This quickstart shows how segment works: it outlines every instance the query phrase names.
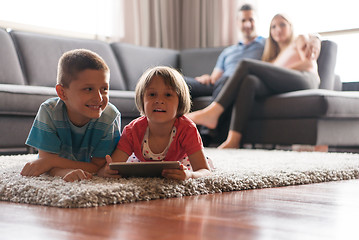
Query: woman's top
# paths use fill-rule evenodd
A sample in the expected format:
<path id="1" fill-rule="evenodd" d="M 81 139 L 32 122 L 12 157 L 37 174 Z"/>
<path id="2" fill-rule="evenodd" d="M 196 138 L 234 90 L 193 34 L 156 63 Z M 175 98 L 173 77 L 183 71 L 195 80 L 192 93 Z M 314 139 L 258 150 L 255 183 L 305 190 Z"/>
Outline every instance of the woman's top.
<path id="1" fill-rule="evenodd" d="M 282 51 L 273 62 L 274 65 L 287 68 L 301 71 L 305 71 L 312 72 L 318 74 L 318 69 L 316 60 L 319 54 L 320 48 L 316 50 L 317 52 L 312 56 L 306 57 L 306 52 L 308 45 L 308 39 L 304 35 L 300 35 L 295 39 L 293 43 L 289 44 L 289 46 Z"/>

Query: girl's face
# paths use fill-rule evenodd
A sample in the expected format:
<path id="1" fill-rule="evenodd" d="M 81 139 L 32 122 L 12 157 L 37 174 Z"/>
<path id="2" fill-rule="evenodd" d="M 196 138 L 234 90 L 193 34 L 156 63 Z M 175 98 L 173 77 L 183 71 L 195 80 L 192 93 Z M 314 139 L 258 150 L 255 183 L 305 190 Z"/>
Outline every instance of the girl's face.
<path id="1" fill-rule="evenodd" d="M 144 102 L 144 112 L 147 117 L 149 122 L 155 123 L 159 123 L 163 124 L 165 123 L 169 123 L 173 124 L 177 116 L 177 111 L 179 103 L 179 99 L 177 94 L 170 86 L 166 85 L 162 77 L 158 76 L 154 76 L 150 83 L 145 90 L 143 102 Z"/>
<path id="2" fill-rule="evenodd" d="M 270 33 L 274 41 L 278 43 L 278 44 L 282 44 L 289 43 L 290 40 L 292 35 L 292 30 L 291 26 L 287 20 L 280 16 L 277 16 L 272 20 L 270 28 Z"/>

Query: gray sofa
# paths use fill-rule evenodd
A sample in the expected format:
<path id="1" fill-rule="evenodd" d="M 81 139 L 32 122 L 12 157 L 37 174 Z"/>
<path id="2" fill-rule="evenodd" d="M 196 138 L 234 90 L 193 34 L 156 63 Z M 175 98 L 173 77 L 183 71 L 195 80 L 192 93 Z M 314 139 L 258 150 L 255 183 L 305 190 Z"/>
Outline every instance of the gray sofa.
<path id="1" fill-rule="evenodd" d="M 142 47 L 121 43 L 108 43 L 101 41 L 54 36 L 20 31 L 7 31 L 0 28 L 0 149 L 27 149 L 24 143 L 40 104 L 45 100 L 56 95 L 54 88 L 56 80 L 57 61 L 64 52 L 76 48 L 86 48 L 96 52 L 103 57 L 111 69 L 110 88 L 110 101 L 121 111 L 122 121 L 122 127 L 138 116 L 134 101 L 134 88 L 139 77 L 147 67 L 159 65 L 171 66 L 180 70 L 184 75 L 193 77 L 202 74 L 211 72 L 222 48 L 196 49 L 191 49 L 180 51 L 165 49 Z M 334 68 L 336 56 L 336 44 L 325 40 L 323 44 L 323 51 L 318 61 L 323 81 L 319 90 L 301 91 L 274 96 L 267 99 L 258 100 L 254 112 L 244 139 L 245 143 L 278 144 L 327 144 L 333 146 L 359 146 L 359 134 L 354 134 L 359 128 L 359 112 L 358 108 L 359 96 L 357 92 L 348 92 L 334 91 Z M 210 96 L 193 100 L 193 110 L 202 108 L 211 102 Z M 212 136 L 211 143 L 220 142 L 226 130 L 225 124 L 220 124 L 219 129 L 224 128 L 218 136 Z"/>
<path id="2" fill-rule="evenodd" d="M 56 96 L 55 90 L 57 65 L 58 60 L 65 51 L 77 48 L 86 48 L 96 52 L 101 55 L 109 66 L 111 71 L 110 84 L 110 100 L 121 112 L 122 128 L 139 115 L 134 102 L 134 90 L 138 79 L 148 67 L 159 65 L 171 66 L 189 73 L 205 73 L 211 71 L 221 48 L 208 49 L 201 51 L 204 58 L 197 66 L 188 64 L 180 65 L 181 54 L 190 58 L 187 51 L 182 52 L 173 50 L 143 47 L 120 43 L 109 44 L 102 41 L 63 37 L 20 31 L 8 31 L 0 28 L 0 149 L 20 151 L 26 150 L 25 141 L 35 116 L 41 103 L 48 98 Z M 195 49 L 193 55 L 201 55 Z"/>

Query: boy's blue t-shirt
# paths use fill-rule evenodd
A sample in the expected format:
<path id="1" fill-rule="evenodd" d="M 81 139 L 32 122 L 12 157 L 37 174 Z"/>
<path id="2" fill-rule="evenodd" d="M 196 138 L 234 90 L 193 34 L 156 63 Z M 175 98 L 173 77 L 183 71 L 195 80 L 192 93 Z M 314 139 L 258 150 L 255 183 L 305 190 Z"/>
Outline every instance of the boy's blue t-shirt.
<path id="1" fill-rule="evenodd" d="M 218 58 L 215 67 L 223 72 L 223 76 L 229 77 L 233 75 L 240 61 L 246 58 L 251 59 L 256 59 L 260 60 L 262 56 L 264 49 L 266 39 L 260 36 L 259 35 L 256 39 L 249 44 L 244 44 L 241 42 L 235 45 L 230 46 L 224 49 Z"/>
<path id="2" fill-rule="evenodd" d="M 112 154 L 120 138 L 120 113 L 115 106 L 110 103 L 103 112 L 100 118 L 91 120 L 84 127 L 77 127 L 71 123 L 68 116 L 65 104 L 59 97 L 48 99 L 48 100 L 41 104 L 26 142 L 27 145 L 31 146 L 44 151 L 57 154 L 61 157 L 77 161 L 90 162 L 92 157 L 104 157 L 108 154 Z"/>

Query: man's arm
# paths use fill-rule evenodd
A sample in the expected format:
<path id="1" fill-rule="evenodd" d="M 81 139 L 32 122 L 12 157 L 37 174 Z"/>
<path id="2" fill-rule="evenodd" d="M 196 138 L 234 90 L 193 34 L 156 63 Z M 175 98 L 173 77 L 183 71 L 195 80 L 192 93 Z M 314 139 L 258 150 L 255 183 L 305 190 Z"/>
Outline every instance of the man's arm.
<path id="1" fill-rule="evenodd" d="M 40 150 L 39 151 L 39 155 L 37 160 L 27 163 L 21 171 L 21 175 L 26 176 L 38 176 L 44 173 L 49 171 L 53 168 L 70 169 L 81 169 L 87 172 L 91 173 L 95 173 L 103 166 L 105 162 L 105 158 L 94 158 L 90 163 L 70 160 L 65 158 L 59 157 L 59 155 Z"/>

